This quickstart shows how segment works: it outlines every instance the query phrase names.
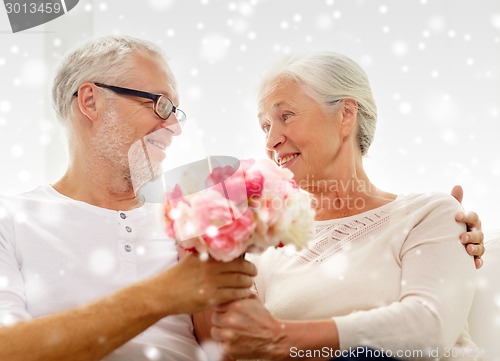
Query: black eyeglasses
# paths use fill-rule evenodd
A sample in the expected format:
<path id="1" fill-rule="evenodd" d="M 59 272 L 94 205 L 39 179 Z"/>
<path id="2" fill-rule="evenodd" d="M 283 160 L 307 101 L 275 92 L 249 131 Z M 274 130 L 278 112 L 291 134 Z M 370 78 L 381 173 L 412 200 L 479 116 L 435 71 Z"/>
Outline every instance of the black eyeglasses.
<path id="1" fill-rule="evenodd" d="M 161 94 L 157 94 L 126 88 L 115 86 L 108 85 L 100 83 L 93 83 L 99 87 L 108 89 L 118 94 L 134 96 L 154 100 L 154 111 L 157 116 L 164 120 L 168 119 L 172 113 L 174 113 L 180 125 L 183 126 L 187 118 L 185 113 L 180 109 L 174 106 L 171 100 L 165 95 Z M 78 94 L 78 90 L 72 95 L 77 96 Z"/>

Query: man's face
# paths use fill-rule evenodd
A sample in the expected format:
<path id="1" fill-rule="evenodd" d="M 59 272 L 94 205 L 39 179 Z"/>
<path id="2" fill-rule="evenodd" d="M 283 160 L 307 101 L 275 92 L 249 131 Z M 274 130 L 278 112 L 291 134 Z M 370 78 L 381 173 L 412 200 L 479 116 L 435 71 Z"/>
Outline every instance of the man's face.
<path id="1" fill-rule="evenodd" d="M 165 151 L 172 141 L 172 136 L 180 134 L 180 127 L 173 113 L 166 121 L 155 114 L 154 109 L 154 101 L 129 95 L 111 94 L 107 103 L 108 109 L 104 112 L 102 120 L 92 139 L 92 148 L 96 150 L 100 158 L 105 160 L 116 170 L 118 175 L 131 182 L 136 191 L 146 182 L 161 174 L 161 163 L 165 156 Z M 117 79 L 117 84 L 108 84 L 158 94 L 166 94 L 177 107 L 178 99 L 175 89 L 170 85 L 172 81 L 165 67 L 155 57 L 147 58 L 141 55 L 134 55 L 134 73 L 132 77 L 121 82 Z"/>

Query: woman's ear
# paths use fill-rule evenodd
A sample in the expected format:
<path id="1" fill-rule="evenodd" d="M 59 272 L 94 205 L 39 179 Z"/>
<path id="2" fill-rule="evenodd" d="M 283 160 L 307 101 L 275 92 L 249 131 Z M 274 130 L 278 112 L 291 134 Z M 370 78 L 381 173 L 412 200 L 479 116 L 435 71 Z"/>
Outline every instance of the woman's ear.
<path id="1" fill-rule="evenodd" d="M 343 139 L 345 138 L 355 130 L 355 126 L 357 122 L 358 105 L 356 100 L 348 98 L 342 100 L 342 112 L 341 131 L 341 135 Z"/>
<path id="2" fill-rule="evenodd" d="M 96 86 L 92 83 L 86 82 L 79 86 L 78 90 L 77 101 L 78 106 L 82 114 L 84 114 L 89 120 L 93 122 L 97 120 L 97 103 L 98 92 Z"/>

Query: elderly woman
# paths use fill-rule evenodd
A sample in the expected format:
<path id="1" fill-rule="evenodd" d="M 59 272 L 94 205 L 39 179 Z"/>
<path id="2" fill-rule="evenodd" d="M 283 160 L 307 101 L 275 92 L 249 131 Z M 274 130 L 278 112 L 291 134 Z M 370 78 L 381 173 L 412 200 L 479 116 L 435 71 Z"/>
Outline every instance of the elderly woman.
<path id="1" fill-rule="evenodd" d="M 306 250 L 295 252 L 286 248 L 270 249 L 262 255 L 251 257 L 260 272 L 255 280 L 257 297 L 235 302 L 218 308 L 212 317 L 212 336 L 230 357 L 280 360 L 306 358 L 325 359 L 348 355 L 355 356 L 384 355 L 404 359 L 432 359 L 458 355 L 463 359 L 474 359 L 477 349 L 468 337 L 466 320 L 474 293 L 474 261 L 464 250 L 459 240 L 466 227 L 454 219 L 454 214 L 461 209 L 459 203 L 449 195 L 435 193 L 398 195 L 379 189 L 372 184 L 363 167 L 362 157 L 366 154 L 374 136 L 377 113 L 369 82 L 364 71 L 349 58 L 335 53 L 320 53 L 289 59 L 263 81 L 259 95 L 259 121 L 265 135 L 268 154 L 280 166 L 290 169 L 300 187 L 311 193 L 317 211 L 315 235 Z"/>

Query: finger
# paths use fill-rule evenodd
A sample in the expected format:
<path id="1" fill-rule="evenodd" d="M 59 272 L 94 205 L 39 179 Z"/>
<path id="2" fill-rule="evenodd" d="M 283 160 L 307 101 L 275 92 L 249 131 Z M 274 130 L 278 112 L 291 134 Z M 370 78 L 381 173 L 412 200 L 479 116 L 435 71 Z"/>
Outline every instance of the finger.
<path id="1" fill-rule="evenodd" d="M 481 228 L 481 222 L 476 212 L 468 211 L 470 212 L 465 212 L 460 222 L 465 223 L 467 226 L 468 230 L 473 230 L 477 229 L 480 230 Z"/>
<path id="2" fill-rule="evenodd" d="M 215 297 L 213 301 L 213 306 L 221 305 L 229 302 L 249 297 L 251 294 L 251 290 L 248 288 L 223 288 L 218 290 Z"/>
<path id="3" fill-rule="evenodd" d="M 234 336 L 234 332 L 226 327 L 222 327 L 212 326 L 211 331 L 211 335 L 215 340 L 219 342 L 230 341 Z"/>
<path id="4" fill-rule="evenodd" d="M 462 203 L 463 197 L 463 190 L 461 186 L 457 185 L 455 186 L 454 186 L 451 192 L 451 195 L 458 200 L 458 202 Z"/>
<path id="5" fill-rule="evenodd" d="M 456 213 L 455 218 L 456 221 L 459 222 L 465 223 L 465 213 L 462 211 L 460 211 Z"/>
<path id="6" fill-rule="evenodd" d="M 254 264 L 250 262 L 243 259 L 237 259 L 230 262 L 224 263 L 220 263 L 221 272 L 226 273 L 236 272 L 237 273 L 243 273 L 255 278 L 257 274 L 257 270 Z"/>
<path id="7" fill-rule="evenodd" d="M 468 244 L 466 248 L 468 254 L 472 256 L 479 257 L 481 257 L 484 253 L 485 250 L 483 245 Z"/>
<path id="8" fill-rule="evenodd" d="M 472 249 L 473 248 L 469 254 L 475 257 L 480 257 L 485 254 L 485 249 L 484 245 L 479 244 L 477 245 L 470 245 Z"/>
<path id="9" fill-rule="evenodd" d="M 484 233 L 479 230 L 475 230 L 477 231 L 472 231 L 465 233 L 463 233 L 460 237 L 461 242 L 464 244 L 477 244 L 482 245 L 484 241 Z"/>
<path id="10" fill-rule="evenodd" d="M 213 308 L 214 312 L 211 315 L 211 319 L 212 325 L 220 327 L 223 327 L 224 321 L 226 315 L 229 310 L 228 305 L 232 304 L 232 302 L 220 305 Z"/>
<path id="11" fill-rule="evenodd" d="M 232 357 L 237 357 L 230 353 L 232 353 L 232 348 L 230 343 L 225 341 L 219 341 L 218 343 L 217 341 L 218 348 L 223 356 L 225 357 L 219 360 L 224 361 L 237 361 L 235 360 L 237 359 Z"/>
<path id="12" fill-rule="evenodd" d="M 481 257 L 475 257 L 474 260 L 476 268 L 476 269 L 480 269 L 483 265 L 483 259 L 482 261 Z"/>
<path id="13" fill-rule="evenodd" d="M 221 314 L 226 312 L 229 311 L 230 307 L 230 305 L 234 302 L 230 302 L 222 304 L 221 304 L 214 307 L 214 311 Z"/>
<path id="14" fill-rule="evenodd" d="M 226 274 L 221 274 L 217 276 L 217 284 L 219 288 L 250 288 L 253 284 L 253 278 L 247 275 L 239 273 L 224 273 Z"/>
<path id="15" fill-rule="evenodd" d="M 224 313 L 222 312 L 213 312 L 211 316 L 211 319 L 212 327 L 218 327 L 222 328 L 223 326 L 223 317 Z"/>
<path id="16" fill-rule="evenodd" d="M 225 317 L 225 313 L 226 314 L 231 311 L 236 310 L 237 312 L 241 312 L 237 310 L 243 310 L 242 305 L 247 303 L 245 302 L 253 298 L 253 293 L 248 297 L 243 299 L 230 302 L 219 305 L 215 307 L 214 308 L 214 312 L 213 316 L 218 318 Z"/>

